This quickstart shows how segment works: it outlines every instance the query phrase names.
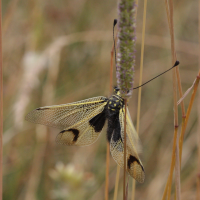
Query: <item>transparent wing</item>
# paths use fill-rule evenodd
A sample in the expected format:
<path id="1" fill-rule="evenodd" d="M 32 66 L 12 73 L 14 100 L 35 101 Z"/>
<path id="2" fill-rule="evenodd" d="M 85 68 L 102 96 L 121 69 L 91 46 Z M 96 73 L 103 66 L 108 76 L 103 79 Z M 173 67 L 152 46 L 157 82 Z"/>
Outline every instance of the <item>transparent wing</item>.
<path id="1" fill-rule="evenodd" d="M 71 126 L 87 120 L 91 118 L 96 114 L 98 114 L 102 110 L 98 107 L 103 107 L 106 103 L 108 98 L 100 96 L 99 97 L 95 97 L 80 101 L 72 103 L 59 105 L 51 106 L 47 106 L 38 108 L 28 113 L 25 119 L 33 123 L 40 124 L 44 125 L 61 129 L 61 130 L 66 129 Z"/>
<path id="2" fill-rule="evenodd" d="M 129 112 L 127 112 L 127 120 L 126 131 L 127 135 L 126 140 L 126 170 L 129 174 L 131 176 L 139 182 L 143 184 L 145 177 L 144 169 L 142 164 L 139 158 L 138 154 L 139 144 L 138 146 L 139 139 L 132 123 Z M 114 159 L 119 165 L 120 167 L 124 168 L 124 117 L 124 108 L 120 110 L 118 122 L 116 127 L 112 135 L 110 146 L 111 153 Z"/>
<path id="3" fill-rule="evenodd" d="M 98 138 L 104 126 L 106 120 L 105 103 L 101 105 L 100 105 L 92 112 L 90 116 L 85 117 L 84 119 L 73 125 L 67 129 L 64 130 L 59 133 L 56 139 L 57 144 L 69 145 L 73 145 L 80 146 L 89 145 L 95 142 Z"/>
<path id="4" fill-rule="evenodd" d="M 56 142 L 60 144 L 71 145 L 88 145 L 96 141 L 104 126 L 106 119 L 106 112 L 105 107 L 107 103 L 107 97 L 96 97 L 72 103 L 60 105 L 42 107 L 32 111 L 26 116 L 26 120 L 31 122 L 45 125 L 58 128 L 63 130 L 57 135 Z"/>

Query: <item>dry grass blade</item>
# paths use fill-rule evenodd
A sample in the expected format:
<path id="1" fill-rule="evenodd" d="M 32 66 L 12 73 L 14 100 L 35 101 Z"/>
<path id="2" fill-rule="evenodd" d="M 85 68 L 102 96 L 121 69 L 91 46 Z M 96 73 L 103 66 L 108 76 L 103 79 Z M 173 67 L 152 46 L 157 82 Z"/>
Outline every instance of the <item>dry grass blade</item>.
<path id="1" fill-rule="evenodd" d="M 175 177 L 176 181 L 175 179 L 176 185 L 176 199 L 180 200 L 181 199 L 181 195 L 180 180 L 180 167 L 179 152 L 179 144 L 177 139 L 176 148 L 176 153 L 175 168 Z"/>
<path id="2" fill-rule="evenodd" d="M 118 189 L 119 183 L 120 171 L 120 167 L 121 166 L 117 165 L 117 170 L 115 183 L 114 196 L 113 200 L 117 200 Z"/>
<path id="3" fill-rule="evenodd" d="M 125 100 L 125 110 L 124 125 L 124 168 L 123 172 L 124 170 L 123 183 L 123 199 L 126 200 L 126 122 L 127 108 L 127 101 L 125 98 L 124 102 Z"/>
<path id="4" fill-rule="evenodd" d="M 139 85 L 143 84 L 142 83 L 143 68 L 144 54 L 144 50 L 145 34 L 146 18 L 147 4 L 147 0 L 144 0 L 144 4 L 143 17 L 143 21 L 142 34 L 141 51 L 140 68 L 140 72 Z M 140 86 L 138 94 L 138 100 L 137 115 L 137 119 L 136 130 L 139 135 L 140 114 L 141 106 L 141 93 L 142 89 Z M 132 192 L 131 199 L 134 200 L 135 196 L 135 180 L 133 180 L 132 185 Z"/>
<path id="5" fill-rule="evenodd" d="M 106 170 L 105 185 L 105 200 L 106 200 L 110 199 L 108 198 L 109 194 L 109 168 L 110 154 L 110 150 L 109 146 L 110 146 L 109 142 L 107 142 L 107 148 L 106 152 L 107 150 L 106 157 Z"/>
<path id="6" fill-rule="evenodd" d="M 191 110 L 194 100 L 197 90 L 197 89 L 199 82 L 199 78 L 196 78 L 195 85 L 194 83 L 194 88 L 189 105 L 187 110 L 186 117 L 182 122 L 182 126 L 180 135 L 179 140 L 179 153 L 180 167 L 181 165 L 181 161 L 182 151 L 183 141 L 184 135 L 188 121 L 190 114 Z M 171 161 L 172 160 L 170 169 L 170 173 L 168 179 L 164 192 L 162 200 L 164 200 L 166 198 L 167 192 L 169 189 L 169 187 L 172 183 L 173 170 L 175 165 L 175 137 L 177 133 L 175 131 L 174 135 L 173 150 L 172 157 Z M 200 70 L 199 72 L 197 77 L 200 76 Z"/>
<path id="7" fill-rule="evenodd" d="M 178 106 L 189 93 L 192 89 L 193 88 L 196 81 L 196 79 L 195 79 L 191 87 L 189 88 L 188 89 L 184 94 L 179 100 L 177 103 Z"/>
<path id="8" fill-rule="evenodd" d="M 128 200 L 128 192 L 129 180 L 129 176 L 128 178 L 126 188 L 126 196 L 125 200 Z"/>
<path id="9" fill-rule="evenodd" d="M 188 121 L 191 111 L 193 105 L 194 99 L 196 95 L 197 90 L 200 79 L 200 70 L 199 70 L 194 86 L 193 92 L 190 100 L 188 108 L 186 113 L 186 117 L 183 124 L 183 128 L 182 128 L 179 141 L 180 150 L 179 154 L 180 152 L 179 157 L 180 161 L 181 161 L 182 151 L 183 141 L 184 135 Z"/>
<path id="10" fill-rule="evenodd" d="M 197 140 L 198 156 L 198 166 L 197 177 L 196 194 L 196 199 L 199 200 L 200 198 L 200 144 L 199 146 L 200 142 L 200 133 L 199 135 L 200 131 L 200 104 L 197 105 L 198 113 L 198 119 L 197 136 Z M 198 16 L 198 29 L 199 45 L 199 49 L 198 54 L 199 52 L 199 60 L 197 61 L 199 61 L 198 65 L 200 70 L 200 0 L 198 2 L 198 9 L 199 7 Z M 198 102 L 200 102 L 200 90 L 198 93 Z"/>
<path id="11" fill-rule="evenodd" d="M 0 1 L 0 32 L 0 200 L 2 200 L 2 183 L 3 185 L 2 181 L 3 165 L 3 140 L 2 142 L 3 138 L 3 72 L 2 55 L 2 15 L 1 0 Z"/>
<path id="12" fill-rule="evenodd" d="M 107 143 L 107 148 L 106 152 L 107 150 L 106 159 L 106 171 L 105 186 L 105 200 L 108 200 L 109 192 L 109 169 L 110 153 L 110 145 L 108 141 Z M 110 71 L 110 77 L 109 92 L 111 96 L 113 88 L 113 86 L 112 88 L 113 82 L 113 58 L 114 48 L 114 44 L 111 51 L 111 56 Z"/>
<path id="13" fill-rule="evenodd" d="M 165 189 L 164 194 L 162 199 L 164 200 L 166 197 L 167 194 L 167 199 L 170 200 L 171 194 L 171 189 L 173 173 L 175 163 L 175 159 L 179 159 L 178 156 L 179 155 L 175 156 L 176 155 L 176 151 L 178 152 L 178 145 L 179 143 L 177 142 L 178 122 L 178 110 L 176 100 L 177 102 L 177 87 L 176 82 L 177 82 L 176 78 L 178 79 L 179 93 L 182 98 L 182 91 L 180 77 L 178 69 L 173 69 L 173 85 L 174 113 L 174 134 L 173 147 L 172 158 L 171 163 L 170 172 Z M 165 0 L 165 3 L 168 21 L 170 31 L 171 41 L 171 47 L 172 61 L 172 65 L 176 60 L 176 56 L 174 38 L 174 34 L 173 15 L 173 2 L 170 0 L 169 1 Z M 176 190 L 177 198 L 180 199 L 180 167 L 176 167 Z M 184 116 L 184 105 L 182 102 L 182 112 Z M 179 166 L 179 160 L 176 160 L 176 165 Z"/>

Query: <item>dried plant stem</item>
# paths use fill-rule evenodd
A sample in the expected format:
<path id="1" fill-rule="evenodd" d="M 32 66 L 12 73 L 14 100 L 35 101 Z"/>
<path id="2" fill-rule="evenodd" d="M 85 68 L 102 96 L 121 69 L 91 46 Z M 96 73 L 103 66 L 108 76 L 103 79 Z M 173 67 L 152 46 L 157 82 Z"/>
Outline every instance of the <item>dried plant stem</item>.
<path id="1" fill-rule="evenodd" d="M 106 161 L 106 173 L 105 188 L 105 200 L 108 200 L 108 196 L 109 190 L 108 191 L 109 185 L 109 168 L 110 154 L 110 150 L 109 146 L 110 146 L 109 142 L 107 142 L 107 146 Z"/>
<path id="2" fill-rule="evenodd" d="M 175 172 L 176 179 L 175 177 L 176 185 L 176 198 L 180 200 L 180 170 L 179 155 L 177 154 L 179 151 L 179 144 L 177 139 L 178 125 L 178 117 L 177 98 L 177 79 L 178 81 L 179 94 L 181 98 L 183 96 L 182 91 L 180 76 L 179 71 L 177 66 L 177 69 L 173 69 L 173 87 L 174 107 L 174 135 L 173 148 L 170 172 L 167 183 L 165 189 L 164 194 L 162 199 L 165 199 L 167 193 L 167 199 L 169 200 L 171 195 L 171 189 L 173 173 L 175 162 L 175 158 L 176 160 L 176 174 Z M 170 31 L 171 41 L 172 64 L 174 64 L 176 60 L 176 56 L 174 40 L 174 35 L 173 16 L 173 4 L 172 0 L 166 1 L 168 0 L 165 0 L 166 9 L 168 22 Z M 181 105 L 182 111 L 182 115 L 184 119 L 185 113 L 185 111 L 183 101 Z"/>
<path id="3" fill-rule="evenodd" d="M 181 195 L 180 182 L 180 165 L 179 154 L 179 150 L 178 141 L 177 139 L 176 150 L 176 154 L 175 169 L 175 174 L 176 190 L 176 196 L 175 196 L 176 198 L 174 199 L 179 200 L 181 199 L 180 193 Z"/>
<path id="4" fill-rule="evenodd" d="M 110 82 L 109 87 L 110 85 L 109 89 L 110 95 L 112 94 L 113 90 L 113 59 L 114 49 L 114 45 L 113 45 L 111 53 L 111 57 L 110 70 Z"/>
<path id="5" fill-rule="evenodd" d="M 127 101 L 125 98 L 125 110 L 124 125 L 124 171 L 123 184 L 124 188 L 123 186 L 123 199 L 126 200 L 126 120 L 127 106 Z"/>
<path id="6" fill-rule="evenodd" d="M 199 78 L 197 78 L 195 83 L 193 91 L 189 104 L 186 114 L 186 118 L 182 121 L 182 125 L 181 132 L 179 140 L 179 154 L 180 166 L 181 168 L 181 163 L 182 147 L 183 141 L 185 130 L 187 125 L 191 110 L 194 100 L 197 90 L 199 82 Z M 174 151 L 175 137 L 177 133 L 175 134 L 174 132 L 174 140 L 173 145 L 172 160 L 170 169 L 170 173 L 168 179 L 164 192 L 162 200 L 164 200 L 166 199 L 167 191 L 169 191 L 168 188 L 172 183 L 173 170 L 175 165 L 175 155 Z M 199 69 L 198 76 L 196 77 L 200 77 L 200 71 Z M 171 192 L 171 188 L 170 186 L 170 190 Z"/>
<path id="7" fill-rule="evenodd" d="M 199 70 L 194 86 L 193 91 L 189 104 L 186 114 L 186 119 L 185 117 L 184 124 L 183 129 L 182 129 L 180 138 L 179 142 L 180 146 L 180 160 L 181 162 L 182 148 L 182 147 L 184 135 L 188 121 L 192 107 L 194 100 L 196 94 L 200 79 L 200 70 Z"/>
<path id="8" fill-rule="evenodd" d="M 171 37 L 173 36 L 173 30 L 171 24 L 170 17 L 170 13 L 168 4 L 168 0 L 165 0 L 165 4 L 167 16 L 169 28 Z M 183 95 L 181 83 L 180 73 L 179 70 L 179 66 L 177 66 L 176 69 L 176 73 L 178 85 L 179 93 L 179 94 L 180 99 Z M 182 118 L 186 117 L 185 116 L 185 114 L 184 101 L 181 102 Z M 176 59 L 176 54 L 175 57 Z M 172 64 L 174 64 L 173 62 Z"/>
<path id="9" fill-rule="evenodd" d="M 135 196 L 135 189 L 136 183 L 134 178 L 132 181 L 132 193 L 131 200 L 134 200 Z"/>
<path id="10" fill-rule="evenodd" d="M 115 183 L 114 196 L 113 200 L 117 200 L 118 189 L 119 181 L 120 171 L 120 167 L 121 166 L 117 165 L 117 170 Z"/>
<path id="11" fill-rule="evenodd" d="M 200 175 L 198 173 L 197 176 L 197 187 L 196 185 L 197 189 L 196 200 L 199 200 L 200 198 Z"/>
<path id="12" fill-rule="evenodd" d="M 2 148 L 3 142 L 3 111 L 3 71 L 2 54 L 2 6 L 1 8 L 2 3 L 1 0 L 0 1 L 0 200 L 2 200 L 2 182 L 3 166 L 3 146 Z"/>
<path id="13" fill-rule="evenodd" d="M 144 54 L 144 50 L 145 34 L 146 18 L 147 2 L 147 0 L 144 0 L 144 4 L 143 17 L 143 23 L 142 34 L 141 51 L 140 68 L 140 70 L 139 85 L 143 84 L 142 83 L 143 67 Z M 141 102 L 141 95 L 142 87 L 139 88 L 138 96 L 138 100 L 137 115 L 137 119 L 136 130 L 139 135 L 139 128 L 140 118 Z M 133 178 L 132 187 L 132 195 L 131 199 L 134 200 L 135 196 L 135 181 Z"/>
<path id="14" fill-rule="evenodd" d="M 106 171 L 105 186 L 105 200 L 109 200 L 108 199 L 109 194 L 108 196 L 109 191 L 108 189 L 109 187 L 109 170 L 110 154 L 110 145 L 108 141 L 107 143 L 107 147 L 106 162 Z M 114 44 L 111 51 L 111 56 L 110 71 L 110 77 L 109 92 L 111 96 L 112 92 L 113 88 L 112 89 L 113 81 L 113 58 L 114 48 Z"/>
<path id="15" fill-rule="evenodd" d="M 144 0 L 144 4 L 143 19 L 142 37 L 141 48 L 141 52 L 140 67 L 140 72 L 139 85 L 142 85 L 142 81 L 143 69 L 144 51 L 144 48 L 145 34 L 146 17 L 147 1 L 148 0 Z M 139 128 L 140 116 L 141 100 L 141 93 L 142 87 L 139 88 L 138 98 L 138 102 L 137 117 L 137 123 L 136 128 L 138 135 L 139 133 Z"/>
<path id="16" fill-rule="evenodd" d="M 200 198 L 200 104 L 197 105 L 198 113 L 198 119 L 197 136 L 197 144 L 198 152 L 198 156 L 197 177 L 196 194 L 196 200 L 199 200 Z M 198 17 L 198 26 L 199 42 L 199 61 L 198 65 L 200 70 L 200 0 L 199 1 L 199 5 L 198 3 L 199 8 Z M 200 90 L 198 93 L 198 102 L 200 102 Z"/>
<path id="17" fill-rule="evenodd" d="M 171 193 L 171 189 L 173 174 L 173 172 L 175 164 L 175 159 L 176 149 L 177 139 L 178 127 L 176 127 L 174 131 L 173 147 L 172 154 L 171 163 L 169 177 L 166 188 L 167 192 L 167 199 L 170 200 Z M 164 197 L 163 200 L 165 199 Z"/>

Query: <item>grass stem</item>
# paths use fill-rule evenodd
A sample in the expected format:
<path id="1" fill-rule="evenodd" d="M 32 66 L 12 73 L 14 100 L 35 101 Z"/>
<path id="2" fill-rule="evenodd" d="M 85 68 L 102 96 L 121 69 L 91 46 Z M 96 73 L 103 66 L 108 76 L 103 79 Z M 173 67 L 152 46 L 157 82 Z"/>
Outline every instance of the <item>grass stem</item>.
<path id="1" fill-rule="evenodd" d="M 170 200 L 171 194 L 171 189 L 173 173 L 175 162 L 178 167 L 180 165 L 178 156 L 179 155 L 175 156 L 178 151 L 179 151 L 178 146 L 179 143 L 177 142 L 178 124 L 178 115 L 177 96 L 177 76 L 178 78 L 179 91 L 181 98 L 182 96 L 182 91 L 180 77 L 179 72 L 175 69 L 173 69 L 173 101 L 174 107 L 174 135 L 173 148 L 171 164 L 169 178 L 167 182 L 167 199 Z M 172 65 L 177 60 L 176 55 L 175 46 L 174 33 L 173 14 L 173 1 L 171 0 L 167 1 L 169 2 L 165 1 L 167 15 L 170 32 L 171 40 L 171 47 L 172 61 Z M 177 197 L 181 197 L 180 196 L 180 166 L 179 169 L 177 168 L 175 176 L 176 176 L 176 186 L 177 190 L 176 190 Z M 184 106 L 182 103 L 182 112 L 184 112 Z M 164 194 L 166 194 L 165 191 Z M 178 192 L 179 192 L 178 195 L 177 192 Z M 175 161 L 176 158 L 176 163 Z"/>
<path id="2" fill-rule="evenodd" d="M 3 185 L 2 187 L 3 165 L 2 167 L 3 163 L 3 131 L 3 70 L 2 53 L 2 4 L 1 0 L 0 1 L 0 33 L 0 200 L 2 200 L 2 191 Z"/>
<path id="3" fill-rule="evenodd" d="M 123 199 L 126 200 L 126 122 L 127 108 L 127 99 L 123 100 L 125 101 L 125 110 L 124 125 L 124 171 L 123 184 L 124 188 L 123 186 Z"/>
<path id="4" fill-rule="evenodd" d="M 108 141 L 107 143 L 107 147 L 106 160 L 106 173 L 105 188 L 105 200 L 106 200 L 110 199 L 108 198 L 109 194 L 109 188 L 108 190 L 109 186 L 109 172 L 110 158 L 110 147 L 109 149 L 110 145 Z"/>
<path id="5" fill-rule="evenodd" d="M 200 77 L 200 71 L 199 69 L 198 75 L 194 85 L 193 91 L 189 104 L 186 114 L 186 118 L 182 120 L 182 126 L 180 135 L 179 140 L 179 155 L 180 169 L 181 167 L 181 162 L 182 150 L 184 134 L 186 129 L 187 125 L 191 110 L 194 100 L 197 90 L 200 78 L 197 78 Z M 162 200 L 165 200 L 167 195 L 167 190 L 169 193 L 169 189 L 171 193 L 171 188 L 173 172 L 172 170 L 174 169 L 175 163 L 175 155 L 174 151 L 175 137 L 177 133 L 174 133 L 173 149 L 172 154 L 171 164 L 170 171 L 168 178 L 163 195 Z M 170 190 L 169 188 L 170 186 Z"/>
<path id="6" fill-rule="evenodd" d="M 143 68 L 144 54 L 144 50 L 145 34 L 146 18 L 147 4 L 147 0 L 144 0 L 144 4 L 143 17 L 143 23 L 142 34 L 141 51 L 140 67 L 140 71 L 139 84 L 140 86 L 142 83 Z M 138 100 L 137 115 L 137 119 L 136 130 L 139 135 L 140 114 L 141 106 L 141 95 L 142 87 L 139 88 L 138 96 Z M 135 180 L 133 180 L 132 185 L 132 195 L 131 200 L 134 200 L 135 198 Z M 136 13 L 137 15 L 137 10 Z"/>
<path id="7" fill-rule="evenodd" d="M 117 200 L 118 189 L 119 183 L 120 170 L 120 166 L 118 164 L 117 166 L 117 170 L 115 183 L 114 196 L 113 200 Z"/>
<path id="8" fill-rule="evenodd" d="M 108 141 L 107 143 L 107 147 L 106 162 L 106 171 L 105 186 L 105 200 L 108 200 L 108 196 L 110 195 L 108 195 L 109 191 L 108 189 L 109 185 L 109 167 L 110 163 L 109 165 L 110 161 L 110 145 Z M 113 91 L 113 60 L 114 48 L 114 44 L 113 44 L 111 52 L 111 56 L 110 69 L 110 78 L 109 91 L 109 95 L 111 95 Z"/>

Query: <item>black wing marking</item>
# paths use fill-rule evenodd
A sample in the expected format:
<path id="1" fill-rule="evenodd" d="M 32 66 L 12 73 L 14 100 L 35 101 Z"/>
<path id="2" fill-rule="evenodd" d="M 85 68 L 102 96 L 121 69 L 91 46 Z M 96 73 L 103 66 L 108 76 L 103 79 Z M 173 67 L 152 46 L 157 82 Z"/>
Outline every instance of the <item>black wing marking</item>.
<path id="1" fill-rule="evenodd" d="M 132 122 L 130 118 L 129 119 L 130 115 L 127 115 L 127 127 L 126 125 L 127 132 L 127 136 L 126 141 L 127 145 L 126 152 L 126 156 L 127 160 L 126 165 L 126 170 L 129 174 L 131 176 L 139 182 L 143 184 L 145 177 L 144 169 L 137 152 L 137 147 L 136 149 L 137 144 L 136 143 L 133 147 L 135 141 L 137 141 L 132 138 L 135 133 L 133 133 L 133 125 L 129 123 Z M 123 144 L 124 136 L 124 116 L 123 109 L 121 109 L 119 115 L 119 119 L 117 123 L 118 125 L 117 127 L 114 131 L 111 138 L 110 147 L 111 153 L 114 159 L 120 167 L 124 168 L 124 142 Z M 119 127 L 118 127 L 120 124 L 120 130 Z"/>

